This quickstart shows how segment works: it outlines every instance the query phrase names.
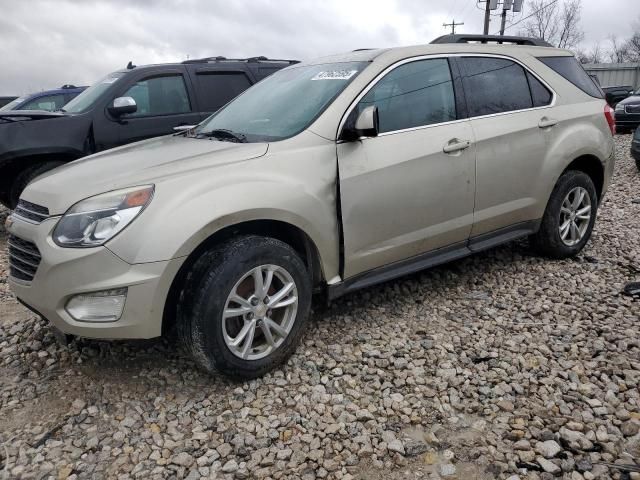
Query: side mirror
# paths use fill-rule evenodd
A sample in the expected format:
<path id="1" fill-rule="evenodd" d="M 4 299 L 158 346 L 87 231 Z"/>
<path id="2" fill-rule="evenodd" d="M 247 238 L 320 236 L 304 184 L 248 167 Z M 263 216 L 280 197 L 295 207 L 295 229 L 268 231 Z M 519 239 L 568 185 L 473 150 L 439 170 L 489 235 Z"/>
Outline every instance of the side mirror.
<path id="1" fill-rule="evenodd" d="M 108 108 L 110 114 L 116 117 L 126 114 L 136 113 L 137 109 L 137 105 L 135 101 L 132 97 L 118 97 L 114 99 L 112 106 Z"/>
<path id="2" fill-rule="evenodd" d="M 357 140 L 361 137 L 376 137 L 379 132 L 379 123 L 378 110 L 377 106 L 373 105 L 365 108 L 358 115 L 355 121 L 347 121 L 343 130 L 342 139 L 349 141 Z"/>

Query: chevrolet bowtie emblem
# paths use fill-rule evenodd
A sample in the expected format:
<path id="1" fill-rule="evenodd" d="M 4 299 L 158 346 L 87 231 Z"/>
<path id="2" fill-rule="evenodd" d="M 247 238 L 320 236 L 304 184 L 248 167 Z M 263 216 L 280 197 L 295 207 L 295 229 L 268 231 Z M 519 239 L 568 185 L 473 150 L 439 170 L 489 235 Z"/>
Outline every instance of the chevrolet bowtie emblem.
<path id="1" fill-rule="evenodd" d="M 10 216 L 8 216 L 5 221 L 4 225 L 6 230 L 9 230 L 14 223 L 14 219 Z"/>

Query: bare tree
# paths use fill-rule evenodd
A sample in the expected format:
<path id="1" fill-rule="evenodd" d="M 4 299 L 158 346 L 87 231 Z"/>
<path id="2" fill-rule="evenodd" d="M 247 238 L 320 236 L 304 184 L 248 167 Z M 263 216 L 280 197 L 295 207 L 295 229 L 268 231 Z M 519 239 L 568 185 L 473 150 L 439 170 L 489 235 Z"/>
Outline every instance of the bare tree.
<path id="1" fill-rule="evenodd" d="M 625 49 L 626 57 L 627 61 L 636 62 L 640 62 L 640 32 L 635 32 L 632 36 L 625 44 Z"/>
<path id="2" fill-rule="evenodd" d="M 627 42 L 621 41 L 614 35 L 610 35 L 608 39 L 609 43 L 608 58 L 610 63 L 622 63 L 626 61 L 628 56 L 627 51 Z"/>
<path id="3" fill-rule="evenodd" d="M 596 43 L 590 50 L 574 49 L 574 52 L 576 56 L 581 63 L 603 63 L 603 53 L 601 47 L 599 43 Z"/>
<path id="4" fill-rule="evenodd" d="M 557 44 L 559 48 L 573 48 L 579 44 L 584 37 L 584 32 L 580 29 L 581 9 L 582 9 L 581 0 L 566 0 L 563 5 L 559 19 L 558 37 Z"/>
<path id="5" fill-rule="evenodd" d="M 584 36 L 583 32 L 580 27 L 580 23 L 582 6 L 582 0 L 564 0 L 561 4 L 559 0 L 553 3 L 543 0 L 532 0 L 529 4 L 533 12 L 532 16 L 525 24 L 522 30 L 524 35 L 537 37 L 547 41 L 552 44 L 561 48 L 575 48 L 580 42 Z"/>

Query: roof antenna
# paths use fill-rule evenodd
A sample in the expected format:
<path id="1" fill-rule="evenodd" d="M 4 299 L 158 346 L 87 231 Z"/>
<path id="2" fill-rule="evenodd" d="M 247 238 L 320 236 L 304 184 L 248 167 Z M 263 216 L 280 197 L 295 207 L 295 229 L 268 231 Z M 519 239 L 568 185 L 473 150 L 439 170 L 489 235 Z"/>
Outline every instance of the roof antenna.
<path id="1" fill-rule="evenodd" d="M 126 67 L 129 70 L 134 69 L 136 66 L 132 64 L 132 61 L 129 61 Z"/>

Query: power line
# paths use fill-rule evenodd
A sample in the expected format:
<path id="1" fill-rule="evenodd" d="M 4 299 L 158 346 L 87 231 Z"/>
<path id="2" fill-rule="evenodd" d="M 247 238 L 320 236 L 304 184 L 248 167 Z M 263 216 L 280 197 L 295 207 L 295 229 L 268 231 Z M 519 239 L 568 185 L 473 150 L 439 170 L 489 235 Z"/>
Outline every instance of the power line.
<path id="1" fill-rule="evenodd" d="M 520 20 L 505 27 L 505 31 L 506 30 L 516 25 L 533 16 L 548 7 L 558 2 L 558 0 L 552 0 L 547 4 L 543 6 L 529 15 L 521 19 Z M 495 32 L 496 35 L 500 32 Z"/>

